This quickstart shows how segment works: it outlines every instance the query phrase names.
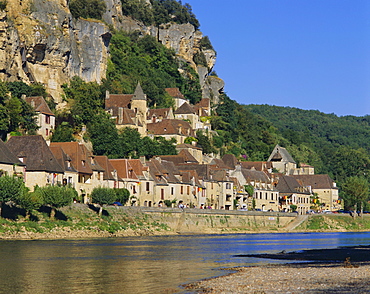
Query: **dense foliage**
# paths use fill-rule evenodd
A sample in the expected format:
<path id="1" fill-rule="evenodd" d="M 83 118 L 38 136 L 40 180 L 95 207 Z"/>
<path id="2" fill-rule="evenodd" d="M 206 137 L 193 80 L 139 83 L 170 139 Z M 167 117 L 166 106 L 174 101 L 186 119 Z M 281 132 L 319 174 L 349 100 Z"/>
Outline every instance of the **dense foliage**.
<path id="1" fill-rule="evenodd" d="M 104 0 L 70 0 L 68 4 L 71 13 L 74 18 L 85 18 L 85 19 L 89 18 L 101 20 L 104 13 L 105 13 L 106 9 L 106 4 Z"/>
<path id="2" fill-rule="evenodd" d="M 259 116 L 253 114 L 245 109 L 243 106 L 232 100 L 224 93 L 220 98 L 220 102 L 216 108 L 217 116 L 213 116 L 211 121 L 213 129 L 217 131 L 218 135 L 213 137 L 212 145 L 219 150 L 220 154 L 231 153 L 236 156 L 254 161 L 262 160 L 266 160 L 276 144 L 284 141 L 283 137 L 279 135 L 276 129 L 271 123 Z"/>
<path id="3" fill-rule="evenodd" d="M 64 85 L 65 97 L 70 106 L 70 111 L 59 113 L 60 125 L 56 128 L 51 141 L 66 141 L 71 138 L 71 134 L 72 130 L 80 131 L 85 124 L 87 128 L 86 139 L 92 142 L 95 155 L 105 155 L 111 158 L 138 158 L 143 155 L 149 158 L 156 155 L 172 155 L 177 154 L 174 140 L 167 140 L 161 137 L 157 138 L 142 137 L 136 129 L 126 128 L 121 131 L 117 130 L 113 121 L 104 110 L 104 85 L 99 85 L 93 82 L 83 82 L 80 78 L 76 77 L 71 80 L 70 85 Z"/>
<path id="4" fill-rule="evenodd" d="M 46 93 L 44 88 L 39 84 L 35 84 L 30 86 L 22 82 L 0 82 L 0 136 L 3 140 L 6 138 L 6 134 L 12 132 L 17 132 L 21 134 L 34 134 L 38 127 L 36 121 L 35 112 L 29 104 L 22 99 L 22 95 L 31 96 L 44 96 Z"/>
<path id="5" fill-rule="evenodd" d="M 108 64 L 106 87 L 113 93 L 133 93 L 139 80 L 141 84 L 144 92 L 148 98 L 149 106 L 161 108 L 173 106 L 173 100 L 165 93 L 165 88 L 178 87 L 183 94 L 192 103 L 198 102 L 201 98 L 201 90 L 197 73 L 186 63 L 177 59 L 173 51 L 160 44 L 156 39 L 150 36 L 141 37 L 137 34 L 128 34 L 121 32 L 116 32 L 111 39 L 110 50 L 111 58 Z M 178 71 L 180 67 L 182 74 Z"/>
<path id="6" fill-rule="evenodd" d="M 196 29 L 199 28 L 199 22 L 194 14 L 190 5 L 188 4 L 182 4 L 181 1 L 171 0 L 150 0 L 150 4 L 143 0 L 121 0 L 123 14 L 127 16 L 131 16 L 132 18 L 142 22 L 146 25 L 155 25 L 157 26 L 171 22 L 180 24 L 189 23 L 193 25 Z"/>

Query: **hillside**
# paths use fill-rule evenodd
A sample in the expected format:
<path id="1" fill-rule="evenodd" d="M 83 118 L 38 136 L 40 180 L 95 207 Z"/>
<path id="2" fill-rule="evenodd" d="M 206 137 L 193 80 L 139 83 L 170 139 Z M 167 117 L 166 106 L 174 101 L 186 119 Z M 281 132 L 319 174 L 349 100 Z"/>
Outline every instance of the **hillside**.
<path id="1" fill-rule="evenodd" d="M 368 175 L 369 167 L 370 142 L 368 138 L 370 134 L 370 116 L 359 117 L 351 116 L 345 116 L 339 117 L 334 114 L 327 114 L 314 110 L 304 110 L 288 107 L 282 107 L 266 105 L 244 105 L 243 108 L 248 111 L 260 116 L 268 121 L 277 128 L 279 132 L 286 140 L 285 144 L 287 148 L 298 162 L 310 164 L 314 165 L 318 172 L 329 172 L 336 180 L 340 181 L 349 176 L 359 176 Z"/>

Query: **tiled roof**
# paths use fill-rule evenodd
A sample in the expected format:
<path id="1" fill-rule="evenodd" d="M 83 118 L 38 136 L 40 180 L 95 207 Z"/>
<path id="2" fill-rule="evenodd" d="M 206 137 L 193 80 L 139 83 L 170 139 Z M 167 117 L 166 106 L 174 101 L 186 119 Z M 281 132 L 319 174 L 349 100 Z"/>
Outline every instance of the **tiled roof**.
<path id="1" fill-rule="evenodd" d="M 53 112 L 50 109 L 48 105 L 42 96 L 35 96 L 33 97 L 27 97 L 26 96 L 25 101 L 29 104 L 34 108 L 36 112 L 40 112 L 40 113 L 48 115 L 55 116 Z"/>
<path id="2" fill-rule="evenodd" d="M 130 104 L 133 97 L 133 94 L 108 94 L 105 100 L 105 108 L 106 110 L 111 109 L 113 109 L 113 116 L 114 116 L 118 115 L 118 109 L 119 107 L 126 108 L 130 108 L 129 105 Z"/>
<path id="3" fill-rule="evenodd" d="M 154 116 L 158 118 L 161 117 L 164 119 L 168 119 L 169 118 L 168 115 L 170 114 L 171 110 L 171 108 L 162 108 L 158 109 L 149 109 L 147 117 L 150 119 Z"/>
<path id="4" fill-rule="evenodd" d="M 157 185 L 168 185 L 166 180 L 165 177 L 164 177 L 167 172 L 160 163 L 157 159 L 153 158 L 145 164 L 149 167 L 149 173 Z"/>
<path id="5" fill-rule="evenodd" d="M 144 166 L 140 160 L 141 159 L 129 159 L 128 161 L 131 166 L 133 169 L 137 177 L 138 176 L 140 178 L 144 178 L 144 171 L 148 171 L 148 167 Z"/>
<path id="6" fill-rule="evenodd" d="M 174 111 L 174 114 L 196 114 L 196 112 L 193 107 L 186 102 L 184 102 L 179 108 Z"/>
<path id="7" fill-rule="evenodd" d="M 286 149 L 282 147 L 277 144 L 274 149 L 269 158 L 268 161 L 278 161 L 295 163 L 295 161 L 294 160 Z"/>
<path id="8" fill-rule="evenodd" d="M 164 155 L 158 156 L 163 160 L 165 160 L 173 162 L 176 165 L 187 163 L 191 163 L 195 164 L 199 162 L 186 150 L 181 150 L 178 155 Z"/>
<path id="9" fill-rule="evenodd" d="M 80 144 L 77 142 L 53 142 L 49 145 L 53 147 L 56 146 L 61 147 L 66 154 L 71 158 L 72 162 L 72 164 L 76 170 L 80 173 L 88 174 L 92 174 L 94 168 L 94 170 L 98 169 L 103 171 L 103 170 L 100 166 L 96 165 L 92 166 L 91 163 L 90 153 L 84 145 Z"/>
<path id="10" fill-rule="evenodd" d="M 177 135 L 190 136 L 194 136 L 194 133 L 189 123 L 186 121 L 175 119 L 165 119 L 160 122 L 156 123 L 148 123 L 147 126 L 148 132 L 154 135 Z"/>
<path id="11" fill-rule="evenodd" d="M 136 87 L 135 92 L 134 92 L 132 100 L 147 100 L 146 94 L 144 94 L 143 90 L 139 82 Z"/>
<path id="12" fill-rule="evenodd" d="M 304 194 L 309 194 L 309 192 L 303 192 L 303 188 L 302 186 L 294 177 L 290 176 L 283 176 L 279 178 L 279 181 L 276 187 L 279 192 L 283 194 L 291 194 L 295 193 Z"/>
<path id="13" fill-rule="evenodd" d="M 128 179 L 137 180 L 139 179 L 130 163 L 128 159 L 110 159 L 109 161 L 116 170 L 119 177 L 123 179 Z"/>
<path id="14" fill-rule="evenodd" d="M 249 169 L 241 168 L 241 171 L 245 179 L 247 179 L 247 181 L 257 181 L 267 183 L 271 182 L 270 181 L 269 177 L 262 171 L 258 171 L 253 169 Z"/>
<path id="15" fill-rule="evenodd" d="M 6 145 L 13 154 L 19 158 L 23 156 L 23 163 L 25 163 L 28 171 L 43 171 L 53 173 L 63 173 L 64 169 L 60 165 L 49 148 L 42 136 L 38 135 L 32 136 L 16 136 L 12 137 L 7 141 Z"/>
<path id="16" fill-rule="evenodd" d="M 21 162 L 20 162 L 18 158 L 10 151 L 4 142 L 0 139 L 0 163 L 14 165 L 26 166 Z"/>
<path id="17" fill-rule="evenodd" d="M 238 163 L 238 161 L 236 157 L 234 156 L 236 155 L 230 154 L 225 154 L 222 158 L 222 159 L 226 166 L 230 169 L 235 169 L 235 168 Z"/>
<path id="18" fill-rule="evenodd" d="M 185 99 L 183 94 L 180 92 L 179 88 L 165 88 L 165 90 L 168 94 L 174 98 L 176 98 Z"/>
<path id="19" fill-rule="evenodd" d="M 337 189 L 335 185 L 333 180 L 331 179 L 329 175 L 325 174 L 318 174 L 316 175 L 295 175 L 291 177 L 293 177 L 305 186 L 311 186 L 312 189 Z"/>
<path id="20" fill-rule="evenodd" d="M 182 150 L 185 149 L 193 149 L 202 150 L 202 148 L 195 146 L 191 144 L 187 144 L 184 143 L 176 145 L 176 149 Z"/>
<path id="21" fill-rule="evenodd" d="M 95 156 L 95 159 L 98 164 L 104 169 L 103 175 L 103 179 L 106 180 L 116 180 L 113 175 L 115 170 L 115 169 L 110 162 L 107 156 Z"/>
<path id="22" fill-rule="evenodd" d="M 72 163 L 72 159 L 66 154 L 60 146 L 49 146 L 49 148 L 60 165 L 64 170 L 64 171 L 77 172 L 77 170 L 73 167 Z M 69 167 L 68 165 L 68 160 L 70 163 Z"/>
<path id="23" fill-rule="evenodd" d="M 215 158 L 211 161 L 210 165 L 214 165 L 218 167 L 219 168 L 225 169 L 229 169 L 229 167 L 225 164 L 223 160 Z"/>

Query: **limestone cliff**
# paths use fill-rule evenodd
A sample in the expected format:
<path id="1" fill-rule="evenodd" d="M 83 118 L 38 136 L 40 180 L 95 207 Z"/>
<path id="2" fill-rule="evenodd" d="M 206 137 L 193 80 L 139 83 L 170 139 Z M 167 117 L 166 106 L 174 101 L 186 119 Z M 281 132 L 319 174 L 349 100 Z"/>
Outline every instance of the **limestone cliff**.
<path id="1" fill-rule="evenodd" d="M 15 81 L 20 80 L 27 83 L 36 82 L 42 83 L 57 102 L 61 102 L 61 85 L 76 75 L 87 81 L 95 81 L 99 83 L 105 76 L 107 61 L 109 56 L 110 28 L 121 29 L 127 31 L 139 30 L 143 34 L 149 34 L 154 36 L 166 46 L 174 49 L 177 55 L 193 66 L 198 72 L 205 97 L 213 98 L 215 103 L 220 92 L 223 88 L 223 82 L 214 83 L 213 79 L 208 76 L 215 63 L 216 55 L 213 50 L 203 50 L 207 63 L 207 67 L 197 67 L 193 60 L 194 54 L 202 50 L 198 44 L 202 38 L 202 33 L 189 24 L 167 24 L 160 27 L 147 27 L 136 21 L 122 15 L 120 0 L 105 0 L 107 8 L 102 21 L 78 19 L 72 17 L 67 4 L 67 0 L 8 0 L 6 11 L 0 12 L 0 80 Z"/>

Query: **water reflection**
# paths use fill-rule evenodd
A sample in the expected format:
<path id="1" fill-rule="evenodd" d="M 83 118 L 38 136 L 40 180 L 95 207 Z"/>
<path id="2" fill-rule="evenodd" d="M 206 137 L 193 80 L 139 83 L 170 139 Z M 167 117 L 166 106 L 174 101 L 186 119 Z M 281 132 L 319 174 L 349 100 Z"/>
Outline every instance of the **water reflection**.
<path id="1" fill-rule="evenodd" d="M 287 262 L 253 258 L 233 257 L 238 254 L 267 253 L 275 253 L 283 250 L 290 251 L 319 248 L 334 248 L 339 246 L 370 245 L 370 233 L 313 233 L 309 234 L 295 233 L 293 234 L 259 234 L 237 235 L 184 236 L 137 237 L 127 238 L 86 240 L 28 241 L 0 241 L 0 276 L 4 293 L 139 293 L 160 293 L 167 289 L 179 290 L 178 285 L 221 274 L 218 268 L 255 264 L 253 263 Z"/>

